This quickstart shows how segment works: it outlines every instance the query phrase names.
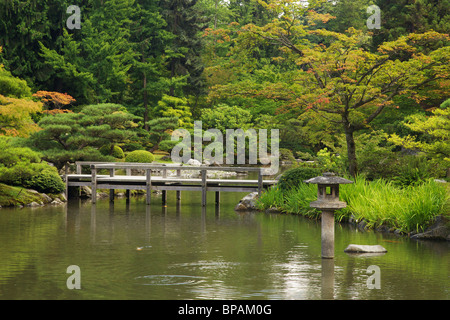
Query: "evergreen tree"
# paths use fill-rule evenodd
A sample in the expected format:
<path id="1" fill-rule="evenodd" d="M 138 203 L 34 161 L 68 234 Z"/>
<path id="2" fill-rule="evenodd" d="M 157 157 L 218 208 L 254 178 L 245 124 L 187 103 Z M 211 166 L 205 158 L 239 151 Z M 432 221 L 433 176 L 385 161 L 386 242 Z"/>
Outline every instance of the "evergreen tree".
<path id="1" fill-rule="evenodd" d="M 129 98 L 125 100 L 131 112 L 143 117 L 145 129 L 148 130 L 148 123 L 151 110 L 151 106 L 155 105 L 161 98 L 163 94 L 168 92 L 168 87 L 171 82 L 170 75 L 167 68 L 167 58 L 166 47 L 169 40 L 173 39 L 173 35 L 164 28 L 168 25 L 161 16 L 159 7 L 157 1 L 138 0 L 131 27 L 131 42 L 136 53 L 130 72 L 131 81 Z"/>
<path id="2" fill-rule="evenodd" d="M 59 50 L 54 50 L 41 43 L 42 55 L 47 63 L 56 72 L 56 76 L 61 82 L 61 91 L 67 91 L 81 103 L 122 102 L 127 88 L 129 77 L 128 73 L 135 55 L 129 42 L 131 19 L 134 8 L 134 0 L 116 0 L 112 1 L 89 2 L 92 6 L 83 7 L 83 19 L 81 29 L 68 32 L 65 28 L 61 41 L 63 47 Z"/>
<path id="3" fill-rule="evenodd" d="M 229 0 L 229 8 L 233 13 L 236 23 L 237 21 L 240 25 L 253 24 L 260 26 L 264 25 L 269 22 L 274 16 L 263 6 L 262 1 L 248 0 Z"/>
<path id="4" fill-rule="evenodd" d="M 399 0 L 395 1 L 383 0 L 376 0 L 375 4 L 379 6 L 381 11 L 381 28 L 372 30 L 374 33 L 374 48 L 386 41 L 392 41 L 401 36 L 411 33 L 423 33 L 432 30 L 442 33 L 450 33 L 450 0 Z"/>
<path id="5" fill-rule="evenodd" d="M 51 116 L 47 116 L 40 120 L 38 124 L 43 129 L 33 134 L 30 138 L 30 146 L 39 150 L 42 154 L 44 159 L 55 164 L 58 168 L 62 168 L 66 162 L 72 162 L 80 160 L 115 160 L 103 155 L 98 149 L 106 145 L 113 147 L 135 142 L 138 140 L 135 130 L 138 126 L 137 122 L 139 118 L 127 112 L 123 106 L 115 104 L 100 104 L 98 105 L 90 105 L 83 108 L 80 113 L 64 113 Z"/>
<path id="6" fill-rule="evenodd" d="M 168 118 L 178 118 L 178 123 L 176 127 L 191 128 L 193 127 L 193 123 L 192 114 L 189 107 L 187 98 L 179 98 L 166 95 L 163 95 L 162 99 L 158 103 L 154 110 L 154 116 L 157 118 L 161 117 Z"/>
<path id="7" fill-rule="evenodd" d="M 207 26 L 206 19 L 200 11 L 200 7 L 196 6 L 197 0 L 169 0 L 160 2 L 163 10 L 163 16 L 167 23 L 167 30 L 175 35 L 170 47 L 172 55 L 169 64 L 169 68 L 172 78 L 179 76 L 185 76 L 186 82 L 183 91 L 186 95 L 192 95 L 197 96 L 205 91 L 205 82 L 203 76 L 203 72 L 204 66 L 201 59 L 201 51 L 203 46 L 200 32 Z M 169 95 L 174 96 L 177 88 L 173 83 L 170 88 Z"/>
<path id="8" fill-rule="evenodd" d="M 318 12 L 331 14 L 334 18 L 324 24 L 319 23 L 319 27 L 323 27 L 328 30 L 343 33 L 349 28 L 352 27 L 358 30 L 367 30 L 366 21 L 368 17 L 367 10 L 368 7 L 373 4 L 373 0 L 339 0 L 335 1 L 328 1 L 324 3 L 322 8 L 319 8 Z"/>
<path id="9" fill-rule="evenodd" d="M 34 90 L 41 86 L 53 86 L 53 74 L 52 70 L 38 54 L 40 49 L 39 42 L 44 42 L 51 49 L 59 50 L 62 43 L 58 40 L 62 33 L 67 15 L 66 11 L 69 4 L 69 0 L 47 0 L 35 1 L 9 0 L 11 1 L 0 1 L 0 46 L 3 46 L 4 52 L 4 63 L 6 68 L 15 76 L 25 79 Z"/>

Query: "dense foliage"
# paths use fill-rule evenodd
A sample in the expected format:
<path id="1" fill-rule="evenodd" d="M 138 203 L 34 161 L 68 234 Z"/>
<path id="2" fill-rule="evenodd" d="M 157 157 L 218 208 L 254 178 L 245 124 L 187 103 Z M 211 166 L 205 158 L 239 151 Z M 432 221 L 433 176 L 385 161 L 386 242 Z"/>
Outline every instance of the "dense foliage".
<path id="1" fill-rule="evenodd" d="M 137 134 L 133 129 L 137 127 L 135 121 L 140 119 L 139 118 L 127 112 L 123 106 L 115 104 L 101 104 L 97 105 L 90 105 L 83 107 L 79 113 L 62 113 L 44 117 L 37 123 L 42 129 L 31 136 L 29 142 L 31 146 L 41 151 L 44 159 L 54 163 L 58 168 L 62 168 L 65 163 L 81 160 L 114 160 L 111 156 L 114 152 L 114 146 L 136 141 L 138 139 Z M 103 155 L 99 149 L 105 145 L 109 147 L 111 151 Z"/>
<path id="2" fill-rule="evenodd" d="M 0 135 L 23 138 L 16 143 L 40 152 L 40 157 L 61 169 L 65 163 L 78 160 L 121 161 L 133 150 L 171 152 L 175 142 L 170 139 L 172 131 L 182 128 L 192 132 L 195 121 L 203 121 L 202 131 L 215 128 L 224 133 L 226 129 L 280 129 L 280 154 L 284 160 L 302 159 L 315 162 L 301 165 L 297 172 L 333 171 L 343 175 L 363 175 L 368 179 L 385 178 L 402 187 L 422 183 L 429 178 L 444 178 L 449 175 L 449 138 L 448 134 L 450 73 L 450 1 L 414 0 L 391 1 L 379 0 L 298 1 L 286 0 L 121 0 L 107 1 L 87 0 L 80 3 L 80 29 L 67 26 L 69 0 L 28 1 L 12 0 L 0 2 Z M 376 4 L 382 12 L 379 29 L 368 29 L 366 22 L 370 15 L 366 9 Z M 35 181 L 48 181 L 47 176 Z"/>
<path id="3" fill-rule="evenodd" d="M 300 167 L 290 169 L 283 173 L 278 182 L 279 189 L 286 190 L 291 189 L 296 187 L 302 183 L 306 180 L 322 174 L 321 170 L 314 168 Z"/>
<path id="4" fill-rule="evenodd" d="M 0 136 L 0 148 L 2 152 L 0 156 L 0 182 L 17 186 L 34 189 L 40 192 L 56 193 L 60 193 L 65 190 L 65 186 L 55 167 L 49 165 L 41 160 L 40 155 L 36 152 L 28 148 L 14 145 L 11 138 Z"/>

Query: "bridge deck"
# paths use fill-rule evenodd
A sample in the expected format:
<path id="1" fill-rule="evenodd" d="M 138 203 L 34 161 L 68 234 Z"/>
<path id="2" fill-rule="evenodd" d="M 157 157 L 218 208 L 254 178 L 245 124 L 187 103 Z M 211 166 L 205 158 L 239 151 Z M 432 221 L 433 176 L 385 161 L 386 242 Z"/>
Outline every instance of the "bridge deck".
<path id="1" fill-rule="evenodd" d="M 129 197 L 129 190 L 147 190 L 147 204 L 150 204 L 151 198 L 151 190 L 159 190 L 163 192 L 163 204 L 166 200 L 166 191 L 172 190 L 177 191 L 177 199 L 181 199 L 180 191 L 198 191 L 202 192 L 202 205 L 206 205 L 206 191 L 212 191 L 216 192 L 216 203 L 220 198 L 219 192 L 258 192 L 259 195 L 262 190 L 276 184 L 278 180 L 263 180 L 261 168 L 202 167 L 164 166 L 143 164 L 105 163 L 77 162 L 77 174 L 65 174 L 66 188 L 80 186 L 90 186 L 92 189 L 92 200 L 95 204 L 97 196 L 97 189 L 110 189 L 110 200 L 114 200 L 114 193 L 113 189 L 126 189 Z M 242 179 L 227 179 L 207 178 L 207 171 L 254 171 L 258 172 L 258 180 Z M 199 170 L 201 174 L 201 178 L 185 178 L 181 176 L 181 172 L 187 170 Z M 80 165 L 90 165 L 92 174 L 81 174 Z M 127 175 L 115 175 L 115 169 L 127 169 Z M 131 175 L 131 171 L 136 169 L 145 171 L 145 175 Z M 109 169 L 111 175 L 97 174 L 99 169 Z M 177 172 L 177 176 L 167 176 L 167 170 L 172 170 Z M 154 170 L 160 171 L 161 176 L 151 175 Z"/>

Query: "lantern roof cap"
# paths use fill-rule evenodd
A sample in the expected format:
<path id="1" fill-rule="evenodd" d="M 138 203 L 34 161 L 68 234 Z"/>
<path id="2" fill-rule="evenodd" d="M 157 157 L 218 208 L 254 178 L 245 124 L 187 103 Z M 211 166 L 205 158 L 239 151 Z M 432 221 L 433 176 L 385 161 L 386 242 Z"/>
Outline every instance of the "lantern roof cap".
<path id="1" fill-rule="evenodd" d="M 305 183 L 320 184 L 332 185 L 345 184 L 349 184 L 353 183 L 353 181 L 345 179 L 341 177 L 336 176 L 334 173 L 330 172 L 324 172 L 322 176 L 318 176 L 307 180 L 304 180 Z"/>

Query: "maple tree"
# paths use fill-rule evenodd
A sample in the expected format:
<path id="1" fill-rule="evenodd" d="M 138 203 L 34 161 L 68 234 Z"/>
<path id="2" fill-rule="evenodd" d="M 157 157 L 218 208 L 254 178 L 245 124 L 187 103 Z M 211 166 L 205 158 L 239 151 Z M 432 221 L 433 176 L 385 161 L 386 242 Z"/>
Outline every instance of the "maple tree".
<path id="1" fill-rule="evenodd" d="M 25 81 L 11 75 L 11 73 L 4 69 L 4 65 L 0 64 L 0 135 L 26 137 L 31 133 L 37 131 L 38 127 L 32 120 L 31 115 L 40 112 L 42 109 L 42 103 L 33 101 L 31 99 L 31 90 Z M 2 47 L 0 47 L 0 54 L 2 51 Z"/>
<path id="2" fill-rule="evenodd" d="M 62 109 L 62 107 L 66 106 L 76 101 L 74 98 L 66 93 L 53 92 L 45 91 L 38 91 L 32 96 L 40 99 L 42 103 L 43 101 L 44 106 L 48 108 L 49 109 Z"/>
<path id="3" fill-rule="evenodd" d="M 26 99 L 21 99 L 6 97 L 0 94 L 0 134 L 8 136 L 28 137 L 32 133 L 38 131 L 39 128 L 33 121 L 30 115 L 42 111 L 42 105 L 41 103 Z"/>
<path id="4" fill-rule="evenodd" d="M 275 1 L 258 1 L 277 14 L 278 18 L 263 26 L 251 24 L 241 27 L 231 53 L 251 57 L 253 52 L 259 50 L 260 45 L 270 44 L 279 48 L 278 55 L 272 57 L 272 62 L 286 64 L 291 67 L 283 69 L 283 75 L 269 81 L 251 81 L 248 77 L 232 83 L 216 85 L 212 91 L 212 96 L 243 95 L 272 99 L 284 102 L 283 112 L 314 117 L 319 116 L 336 127 L 338 131 L 344 133 L 346 138 L 349 172 L 352 176 L 357 174 L 356 150 L 354 135 L 357 131 L 370 128 L 370 123 L 382 113 L 385 108 L 394 107 L 393 98 L 400 95 L 408 95 L 419 101 L 424 98 L 418 89 L 437 82 L 442 95 L 448 94 L 448 80 L 450 73 L 450 58 L 449 36 L 432 31 L 421 34 L 411 34 L 380 45 L 374 53 L 367 48 L 371 36 L 365 32 L 350 28 L 343 34 L 322 29 L 310 30 L 307 25 L 314 25 L 316 21 L 325 22 L 332 18 L 329 14 L 318 14 L 303 5 L 288 1 Z M 311 36 L 318 36 L 322 39 L 327 39 L 329 44 L 317 43 L 307 40 Z"/>

